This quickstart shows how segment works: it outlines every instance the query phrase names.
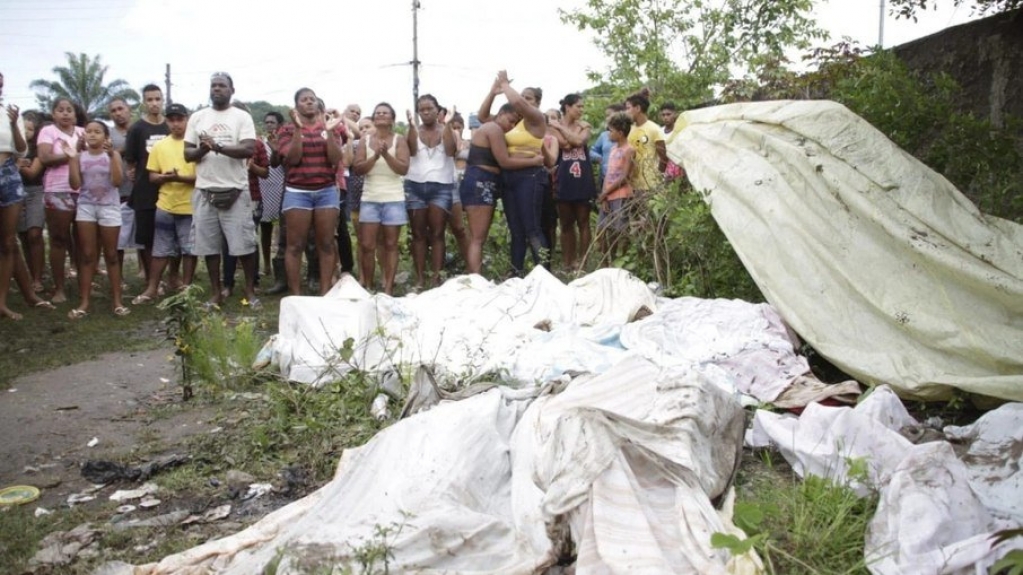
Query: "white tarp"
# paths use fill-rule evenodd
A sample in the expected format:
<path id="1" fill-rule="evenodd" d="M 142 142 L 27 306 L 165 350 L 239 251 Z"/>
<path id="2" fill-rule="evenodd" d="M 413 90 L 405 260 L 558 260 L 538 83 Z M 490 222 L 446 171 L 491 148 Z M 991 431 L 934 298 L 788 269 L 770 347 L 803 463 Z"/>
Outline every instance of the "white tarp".
<path id="1" fill-rule="evenodd" d="M 669 157 L 683 165 L 696 190 L 704 192 L 716 220 L 767 299 L 793 329 L 842 370 L 869 384 L 891 384 L 904 397 L 947 399 L 951 388 L 1011 400 L 1023 400 L 1023 226 L 982 214 L 944 178 L 898 148 L 881 133 L 839 104 L 822 101 L 740 103 L 684 113 L 685 128 L 668 144 Z"/>
<path id="2" fill-rule="evenodd" d="M 774 400 L 800 376 L 810 372 L 806 359 L 796 353 L 796 341 L 772 306 L 733 300 L 673 299 L 657 298 L 647 285 L 621 269 L 602 269 L 565 285 L 542 268 L 535 268 L 527 277 L 494 284 L 476 275 L 456 277 L 422 294 L 400 298 L 368 294 L 347 276 L 325 297 L 287 297 L 282 300 L 279 332 L 275 345 L 283 375 L 291 381 L 320 384 L 354 368 L 374 372 L 421 364 L 433 365 L 448 380 L 472 381 L 499 373 L 505 380 L 528 384 L 544 382 L 568 372 L 601 373 L 630 355 L 640 355 L 661 366 L 687 366 L 729 391 L 739 391 L 766 403 Z M 352 357 L 343 362 L 338 351 L 349 337 L 355 342 Z M 628 322 L 642 307 L 654 313 L 641 322 Z"/>
<path id="3" fill-rule="evenodd" d="M 992 564 L 1008 550 L 1023 547 L 1019 537 L 994 547 L 991 535 L 1000 530 L 1023 526 L 1023 471 L 1019 468 L 1023 443 L 1023 404 L 1011 403 L 987 413 L 973 424 L 965 427 L 945 426 L 941 440 L 913 445 L 900 431 L 920 428 L 889 387 L 879 387 L 854 408 L 811 405 L 798 417 L 759 410 L 746 442 L 753 446 L 776 446 L 799 475 L 812 474 L 846 483 L 849 479 L 849 465 L 858 460 L 867 464 L 866 484 L 858 486 L 861 492 L 870 489 L 880 493 L 880 502 L 868 530 L 865 552 L 871 572 L 877 575 L 985 575 Z"/>
<path id="4" fill-rule="evenodd" d="M 252 575 L 279 557 L 278 574 L 318 572 L 319 568 L 357 563 L 353 551 L 366 543 L 381 543 L 380 528 L 389 529 L 390 573 L 539 574 L 558 559 L 547 529 L 567 524 L 578 553 L 577 574 L 683 573 L 704 575 L 756 573 L 759 564 L 754 556 L 730 557 L 729 552 L 709 547 L 711 533 L 736 531 L 729 519 L 716 511 L 710 500 L 725 495 L 740 454 L 745 416 L 735 397 L 686 368 L 660 368 L 645 359 L 633 356 L 601 375 L 578 377 L 559 395 L 499 388 L 456 402 L 445 402 L 384 429 L 363 447 L 344 451 L 335 479 L 317 492 L 270 515 L 243 531 L 143 566 L 111 566 L 106 573 L 153 575 L 206 573 Z"/>

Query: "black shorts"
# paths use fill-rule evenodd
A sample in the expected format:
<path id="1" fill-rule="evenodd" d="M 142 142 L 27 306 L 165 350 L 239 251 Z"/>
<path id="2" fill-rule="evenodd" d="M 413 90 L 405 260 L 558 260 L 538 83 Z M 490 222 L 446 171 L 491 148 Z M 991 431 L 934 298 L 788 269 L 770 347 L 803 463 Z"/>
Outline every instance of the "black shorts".
<path id="1" fill-rule="evenodd" d="M 156 225 L 155 224 L 156 209 L 135 209 L 135 243 L 146 247 L 144 248 L 152 250 L 154 242 Z"/>

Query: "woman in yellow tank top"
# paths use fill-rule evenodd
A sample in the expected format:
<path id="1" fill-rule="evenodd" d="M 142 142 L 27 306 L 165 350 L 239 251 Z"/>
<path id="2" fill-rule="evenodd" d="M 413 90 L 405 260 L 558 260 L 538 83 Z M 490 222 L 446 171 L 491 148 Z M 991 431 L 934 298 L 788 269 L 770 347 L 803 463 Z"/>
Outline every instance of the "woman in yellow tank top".
<path id="1" fill-rule="evenodd" d="M 541 221 L 541 211 L 544 195 L 550 193 L 550 179 L 544 165 L 503 171 L 504 195 L 502 200 L 511 238 L 511 262 L 514 274 L 521 276 L 524 272 L 524 263 L 527 250 L 531 251 L 535 265 L 547 265 L 551 248 L 543 232 Z M 512 88 L 506 72 L 502 70 L 498 74 L 491 95 L 480 108 L 479 115 L 481 122 L 489 119 L 494 95 L 500 91 L 524 119 L 504 136 L 510 156 L 526 158 L 543 156 L 547 167 L 552 166 L 556 158 L 547 158 L 543 139 L 547 130 L 545 118 L 539 108 L 528 101 L 526 96 L 535 97 L 527 88 L 521 95 Z"/>

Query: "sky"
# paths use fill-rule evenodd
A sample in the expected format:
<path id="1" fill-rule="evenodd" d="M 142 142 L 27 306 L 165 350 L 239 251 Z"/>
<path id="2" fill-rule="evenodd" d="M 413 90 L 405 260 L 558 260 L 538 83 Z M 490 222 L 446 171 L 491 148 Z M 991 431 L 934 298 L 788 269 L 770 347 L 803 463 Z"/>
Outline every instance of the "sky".
<path id="1" fill-rule="evenodd" d="M 172 99 L 191 108 L 207 103 L 210 73 L 223 70 L 233 75 L 237 99 L 290 105 L 296 89 L 309 86 L 333 108 L 357 102 L 366 114 L 376 102 L 389 101 L 402 117 L 412 106 L 412 0 L 304 0 L 300 3 L 229 0 L 0 0 L 0 70 L 5 76 L 4 101 L 28 110 L 37 106 L 29 83 L 36 78 L 55 79 L 50 69 L 66 63 L 64 52 L 99 54 L 108 69 L 106 80 L 121 78 L 137 89 L 150 82 L 163 86 L 166 64 L 171 65 Z M 507 69 L 515 87 L 540 86 L 544 91 L 544 107 L 554 106 L 563 95 L 587 89 L 586 70 L 606 70 L 606 62 L 589 35 L 561 22 L 557 10 L 582 7 L 586 0 L 419 0 L 421 9 L 417 11 L 421 94 L 433 93 L 443 105 L 465 112 L 477 109 L 498 70 Z M 877 44 L 881 0 L 821 0 L 815 13 L 821 26 L 830 33 L 832 42 L 848 36 L 866 46 Z M 896 45 L 972 19 L 969 8 L 955 9 L 945 0 L 946 9 L 924 13 L 916 23 L 885 15 L 884 46 Z"/>

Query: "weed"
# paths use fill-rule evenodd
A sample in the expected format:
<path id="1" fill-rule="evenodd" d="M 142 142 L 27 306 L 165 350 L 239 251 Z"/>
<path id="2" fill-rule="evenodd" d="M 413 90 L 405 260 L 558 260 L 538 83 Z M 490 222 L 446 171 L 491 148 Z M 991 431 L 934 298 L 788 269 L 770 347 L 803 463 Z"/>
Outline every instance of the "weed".
<path id="1" fill-rule="evenodd" d="M 876 496 L 861 498 L 851 488 L 817 476 L 808 476 L 802 481 L 793 473 L 774 468 L 768 464 L 765 473 L 758 475 L 740 472 L 740 497 L 746 498 L 735 505 L 734 522 L 750 536 L 743 541 L 732 535 L 717 533 L 712 539 L 713 546 L 730 550 L 734 554 L 740 554 L 753 548 L 762 556 L 770 574 L 816 574 L 823 573 L 864 574 L 868 572 L 863 553 L 866 529 L 876 507 Z M 851 480 L 862 481 L 866 476 L 868 463 L 864 460 L 848 461 Z"/>

